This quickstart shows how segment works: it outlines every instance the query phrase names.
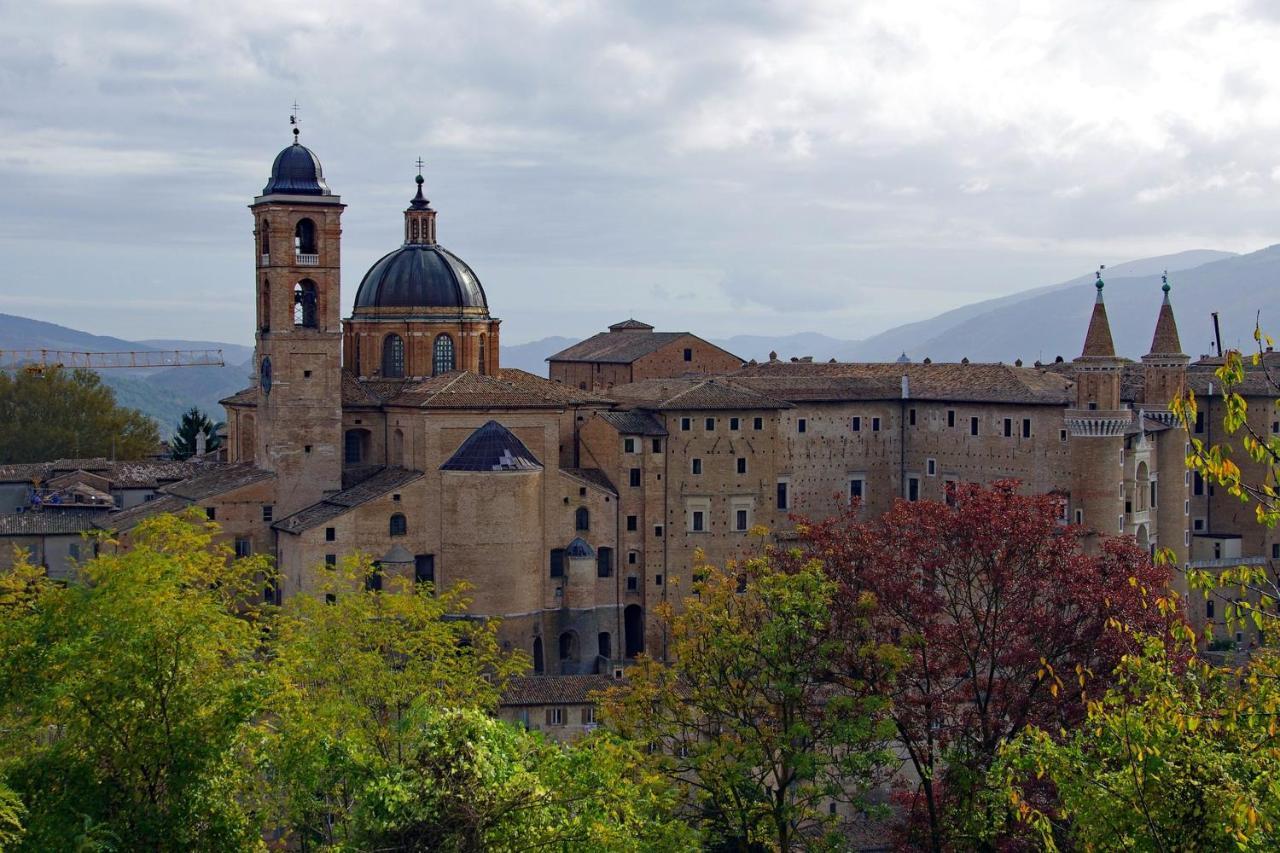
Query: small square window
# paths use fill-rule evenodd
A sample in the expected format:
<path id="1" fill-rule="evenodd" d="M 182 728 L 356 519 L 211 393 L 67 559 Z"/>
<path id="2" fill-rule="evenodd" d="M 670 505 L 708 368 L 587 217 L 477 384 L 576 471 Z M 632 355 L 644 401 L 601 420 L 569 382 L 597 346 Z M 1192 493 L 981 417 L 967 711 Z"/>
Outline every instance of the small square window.
<path id="1" fill-rule="evenodd" d="M 626 527 L 627 531 L 636 531 L 638 526 L 638 517 L 635 515 L 628 515 L 626 518 Z"/>
<path id="2" fill-rule="evenodd" d="M 312 445 L 307 444 L 309 445 L 304 445 L 304 453 L 309 455 L 312 451 Z"/>
<path id="3" fill-rule="evenodd" d="M 336 595 L 333 593 L 326 593 L 325 598 L 325 603 L 328 605 L 332 605 L 336 603 Z"/>
<path id="4" fill-rule="evenodd" d="M 736 417 L 731 417 L 729 420 L 729 429 L 732 431 L 738 431 L 740 428 L 740 418 Z"/>
<path id="5" fill-rule="evenodd" d="M 686 362 L 691 362 L 693 359 L 693 353 L 691 348 L 685 348 L 683 352 L 683 360 Z"/>
<path id="6" fill-rule="evenodd" d="M 624 438 L 623 445 L 624 452 L 629 453 L 634 453 L 636 446 L 635 439 L 628 437 L 629 438 Z"/>
<path id="7" fill-rule="evenodd" d="M 397 503 L 401 502 L 401 494 L 395 492 L 392 496 L 392 500 Z"/>
<path id="8" fill-rule="evenodd" d="M 744 475 L 747 473 L 747 459 L 742 457 L 736 459 L 737 474 Z"/>
<path id="9" fill-rule="evenodd" d="M 636 576 L 632 575 L 627 577 L 627 590 L 633 592 L 638 591 L 639 582 Z"/>
<path id="10" fill-rule="evenodd" d="M 628 554 L 628 564 L 634 565 L 638 563 L 638 552 L 634 551 L 630 551 Z"/>
<path id="11" fill-rule="evenodd" d="M 656 586 L 662 586 L 663 584 L 664 578 L 662 574 L 655 574 L 654 579 Z"/>
<path id="12" fill-rule="evenodd" d="M 206 516 L 208 520 L 216 520 L 216 507 L 206 507 Z"/>
<path id="13" fill-rule="evenodd" d="M 663 525 L 659 524 L 654 526 L 654 534 L 656 538 L 661 538 L 663 535 Z"/>
<path id="14" fill-rule="evenodd" d="M 753 420 L 753 430 L 758 431 L 762 430 L 763 426 L 763 417 L 755 417 Z"/>
<path id="15" fill-rule="evenodd" d="M 680 427 L 681 431 L 689 431 L 691 428 L 691 419 L 687 417 L 680 418 Z"/>
<path id="16" fill-rule="evenodd" d="M 336 554 L 326 554 L 324 560 L 325 558 L 325 564 L 327 568 L 331 568 L 336 567 L 337 561 Z"/>
<path id="17" fill-rule="evenodd" d="M 304 370 L 303 372 L 304 378 L 310 378 L 312 374 L 312 370 Z"/>
<path id="18" fill-rule="evenodd" d="M 797 429 L 799 433 L 806 433 L 807 429 L 807 421 L 804 417 L 797 420 Z"/>
<path id="19" fill-rule="evenodd" d="M 261 508 L 261 517 L 263 522 L 273 522 L 273 505 L 263 505 Z"/>
<path id="20" fill-rule="evenodd" d="M 716 426 L 716 419 L 713 417 L 706 418 L 704 423 L 706 431 L 714 431 Z"/>

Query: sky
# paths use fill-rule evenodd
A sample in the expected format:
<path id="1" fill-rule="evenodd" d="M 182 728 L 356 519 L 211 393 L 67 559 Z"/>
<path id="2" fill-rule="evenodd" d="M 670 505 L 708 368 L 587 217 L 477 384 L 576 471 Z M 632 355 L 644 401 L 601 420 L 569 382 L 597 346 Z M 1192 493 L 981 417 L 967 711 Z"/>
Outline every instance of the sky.
<path id="1" fill-rule="evenodd" d="M 358 2 L 0 0 L 0 310 L 130 339 L 179 338 L 250 343 L 253 331 L 252 198 L 261 191 L 276 152 L 290 142 L 288 115 L 296 100 L 303 134 L 344 203 L 343 300 L 348 310 L 363 272 L 398 243 L 419 155 L 425 160 L 426 193 L 439 213 L 438 239 L 475 268 L 509 344 L 555 335 L 581 338 L 627 316 L 712 337 L 813 331 L 851 340 L 977 300 L 1065 280 L 1109 263 L 1196 248 L 1250 251 L 1279 241 L 1280 205 L 1280 13 L 1274 4 L 1242 0 L 866 2 L 715 0 L 624 2 L 509 0 Z"/>

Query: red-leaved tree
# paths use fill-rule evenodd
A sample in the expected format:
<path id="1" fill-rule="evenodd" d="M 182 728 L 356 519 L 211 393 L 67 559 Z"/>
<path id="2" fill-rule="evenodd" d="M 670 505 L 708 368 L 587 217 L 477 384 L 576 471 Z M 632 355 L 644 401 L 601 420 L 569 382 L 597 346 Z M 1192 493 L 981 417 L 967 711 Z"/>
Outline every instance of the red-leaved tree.
<path id="1" fill-rule="evenodd" d="M 1167 626 L 1155 607 L 1146 607 L 1146 593 L 1167 589 L 1168 577 L 1130 538 L 1085 539 L 1080 529 L 1062 524 L 1058 496 L 1018 494 L 1016 481 L 1001 481 L 989 488 L 962 484 L 949 493 L 948 502 L 900 502 L 876 519 L 858 520 L 857 507 L 826 521 L 800 524 L 803 557 L 820 559 L 839 586 L 834 630 L 845 631 L 851 650 L 870 641 L 899 644 L 903 654 L 895 667 L 856 673 L 889 694 L 899 741 L 917 780 L 903 789 L 903 845 L 911 849 L 997 849 L 1014 829 L 1010 816 L 986 783 L 986 774 L 1001 744 L 1030 723 L 1054 730 L 1077 723 L 1083 711 L 1082 692 L 1100 691 L 1125 648 L 1122 634 L 1107 627 L 1111 617 L 1159 635 Z M 866 668 L 866 656 L 850 654 L 848 666 Z M 870 629 L 865 615 L 868 595 L 876 603 Z"/>

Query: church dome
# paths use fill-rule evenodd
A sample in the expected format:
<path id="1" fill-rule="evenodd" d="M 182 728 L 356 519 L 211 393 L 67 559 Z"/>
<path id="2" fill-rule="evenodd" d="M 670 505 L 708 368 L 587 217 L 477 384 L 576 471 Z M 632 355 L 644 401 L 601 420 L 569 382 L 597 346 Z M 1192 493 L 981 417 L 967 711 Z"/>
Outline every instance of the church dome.
<path id="1" fill-rule="evenodd" d="M 408 243 L 379 259 L 367 272 L 359 285 L 354 304 L 354 308 L 439 308 L 488 310 L 485 293 L 477 277 L 468 265 L 455 255 L 437 244 Z"/>
<path id="2" fill-rule="evenodd" d="M 274 160 L 270 177 L 261 195 L 279 194 L 328 196 L 333 194 L 325 182 L 321 165 L 314 153 L 295 139 L 294 143 L 281 151 Z"/>

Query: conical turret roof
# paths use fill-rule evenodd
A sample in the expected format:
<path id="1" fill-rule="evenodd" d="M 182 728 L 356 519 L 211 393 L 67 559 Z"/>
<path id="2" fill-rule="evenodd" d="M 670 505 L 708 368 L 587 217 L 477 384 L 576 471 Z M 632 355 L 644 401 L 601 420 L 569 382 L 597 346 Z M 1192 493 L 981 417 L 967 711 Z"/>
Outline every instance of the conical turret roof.
<path id="1" fill-rule="evenodd" d="M 1103 291 L 1104 283 L 1099 272 L 1096 284 L 1097 294 L 1082 353 L 1083 358 L 1115 358 L 1115 349 L 1103 298 Z"/>
<path id="2" fill-rule="evenodd" d="M 1149 355 L 1183 355 L 1178 331 L 1169 295 L 1170 288 L 1166 274 L 1163 278 L 1163 283 L 1162 287 L 1164 294 L 1160 309 Z"/>

